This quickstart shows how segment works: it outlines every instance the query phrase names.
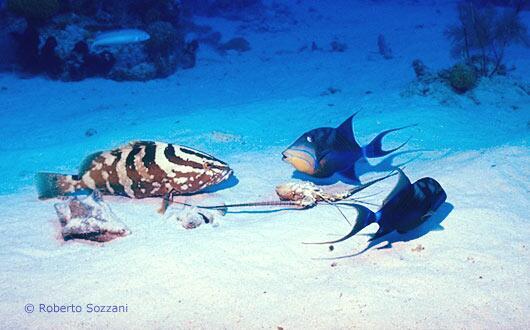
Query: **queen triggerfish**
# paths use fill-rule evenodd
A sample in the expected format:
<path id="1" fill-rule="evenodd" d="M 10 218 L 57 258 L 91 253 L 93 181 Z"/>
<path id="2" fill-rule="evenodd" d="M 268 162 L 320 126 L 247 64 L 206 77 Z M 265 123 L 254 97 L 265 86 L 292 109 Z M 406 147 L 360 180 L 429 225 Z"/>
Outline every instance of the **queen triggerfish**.
<path id="1" fill-rule="evenodd" d="M 445 201 L 447 196 L 445 191 L 437 181 L 430 177 L 426 177 L 419 180 L 412 185 L 408 177 L 398 168 L 398 181 L 395 187 L 383 202 L 382 206 L 379 211 L 374 212 L 362 205 L 354 204 L 349 205 L 356 209 L 357 215 L 354 225 L 350 233 L 343 237 L 333 241 L 314 243 L 310 244 L 331 244 L 343 241 L 351 237 L 370 224 L 375 223 L 379 224 L 379 229 L 370 240 L 374 240 L 387 234 L 395 230 L 401 234 L 405 233 L 417 227 L 426 221 Z"/>
<path id="2" fill-rule="evenodd" d="M 159 197 L 169 194 L 188 194 L 195 193 L 228 179 L 233 172 L 227 164 L 205 153 L 186 147 L 162 142 L 146 141 L 135 141 L 111 151 L 98 152 L 88 156 L 82 164 L 77 175 L 67 175 L 52 173 L 38 173 L 36 177 L 39 198 L 44 199 L 70 195 L 80 192 L 97 190 L 104 194 L 124 196 L 134 198 Z"/>
<path id="3" fill-rule="evenodd" d="M 338 128 L 326 127 L 316 128 L 305 133 L 301 136 L 282 153 L 283 160 L 291 164 L 299 171 L 315 177 L 329 177 L 336 173 L 339 173 L 352 180 L 359 181 L 355 171 L 355 163 L 362 158 L 373 158 L 385 156 L 399 149 L 404 146 L 406 142 L 395 148 L 388 150 L 382 150 L 382 139 L 389 133 L 415 125 L 413 125 L 386 130 L 378 134 L 368 145 L 361 147 L 355 139 L 353 131 L 352 121 L 355 114 L 346 119 Z"/>

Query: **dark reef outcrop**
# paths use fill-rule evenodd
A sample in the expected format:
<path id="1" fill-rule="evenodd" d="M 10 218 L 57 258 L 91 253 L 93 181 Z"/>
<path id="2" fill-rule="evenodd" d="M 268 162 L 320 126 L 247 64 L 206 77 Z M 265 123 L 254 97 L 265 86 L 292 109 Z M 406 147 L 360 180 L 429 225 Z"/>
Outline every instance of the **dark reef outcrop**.
<path id="1" fill-rule="evenodd" d="M 53 79 L 68 81 L 76 81 L 91 77 L 101 77 L 119 80 L 147 80 L 169 76 L 180 68 L 185 69 L 192 68 L 196 61 L 197 41 L 186 41 L 185 36 L 191 21 L 190 17 L 185 17 L 181 0 L 138 0 L 116 1 L 90 0 L 8 0 L 0 14 L 3 18 L 0 27 L 1 41 L 14 50 L 9 60 L 3 59 L 0 63 L 3 67 L 31 75 L 44 74 Z M 149 33 L 149 39 L 142 42 L 132 42 L 120 41 L 96 47 L 91 46 L 94 40 L 103 32 L 123 30 L 125 34 L 128 28 Z"/>
<path id="2" fill-rule="evenodd" d="M 205 16 L 221 16 L 228 19 L 240 19 L 244 17 L 255 17 L 260 16 L 265 7 L 261 0 L 190 0 L 182 2 L 184 10 L 194 14 Z"/>
<path id="3" fill-rule="evenodd" d="M 0 0 L 0 46 L 5 50 L 0 59 L 0 69 L 27 75 L 45 75 L 52 79 L 67 81 L 77 81 L 92 77 L 101 77 L 119 81 L 128 80 L 142 81 L 166 77 L 181 69 L 190 69 L 196 65 L 196 54 L 200 44 L 204 44 L 222 53 L 229 51 L 245 52 L 251 49 L 250 43 L 243 37 L 235 37 L 224 42 L 220 33 L 208 27 L 193 24 L 193 15 L 214 16 L 247 22 L 262 18 L 267 9 L 261 0 L 131 0 L 117 1 L 95 0 Z"/>

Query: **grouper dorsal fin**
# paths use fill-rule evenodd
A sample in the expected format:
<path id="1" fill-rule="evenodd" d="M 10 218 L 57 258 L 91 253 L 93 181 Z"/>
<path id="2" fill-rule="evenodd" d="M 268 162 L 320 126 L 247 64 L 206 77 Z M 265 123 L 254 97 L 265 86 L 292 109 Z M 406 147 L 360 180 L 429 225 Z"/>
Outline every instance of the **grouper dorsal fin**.
<path id="1" fill-rule="evenodd" d="M 343 123 L 336 128 L 337 132 L 343 137 L 347 139 L 348 142 L 350 143 L 354 146 L 360 147 L 355 138 L 353 130 L 353 118 L 357 115 L 358 111 L 346 119 Z"/>
<path id="2" fill-rule="evenodd" d="M 81 176 L 91 169 L 92 165 L 92 162 L 102 154 L 104 152 L 96 152 L 92 154 L 91 154 L 84 159 L 81 164 L 79 170 L 79 175 L 81 175 Z"/>
<path id="3" fill-rule="evenodd" d="M 396 171 L 398 172 L 398 180 L 395 186 L 391 192 L 385 199 L 382 204 L 383 206 L 385 205 L 401 192 L 411 186 L 411 183 L 409 179 L 399 167 Z"/>

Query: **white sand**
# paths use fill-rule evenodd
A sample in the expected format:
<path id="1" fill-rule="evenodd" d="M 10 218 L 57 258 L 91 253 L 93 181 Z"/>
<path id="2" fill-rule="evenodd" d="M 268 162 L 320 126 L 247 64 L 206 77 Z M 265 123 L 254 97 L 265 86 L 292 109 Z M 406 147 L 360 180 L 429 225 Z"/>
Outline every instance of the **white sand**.
<path id="1" fill-rule="evenodd" d="M 268 33 L 244 32 L 254 48 L 248 53 L 223 56 L 202 47 L 197 67 L 166 79 L 142 83 L 119 83 L 97 79 L 68 84 L 37 78 L 24 80 L 8 74 L 0 75 L 0 108 L 0 171 L 4 174 L 0 194 L 0 328 L 169 328 L 351 328 L 528 328 L 530 324 L 530 272 L 529 235 L 530 150 L 529 145 L 530 96 L 501 82 L 484 82 L 475 93 L 482 103 L 477 106 L 466 97 L 455 96 L 445 106 L 433 98 L 399 96 L 414 76 L 410 63 L 417 56 L 436 69 L 451 63 L 442 31 L 455 13 L 440 5 L 359 6 L 347 11 L 341 1 L 323 14 L 294 13 L 299 23 L 292 27 L 289 19 L 277 18 L 288 30 Z M 406 236 L 389 235 L 393 247 L 383 250 L 384 240 L 358 256 L 337 260 L 322 260 L 361 252 L 367 245 L 367 233 L 377 230 L 376 224 L 330 251 L 327 246 L 308 246 L 300 243 L 338 237 L 351 229 L 334 208 L 322 206 L 306 211 L 265 214 L 229 214 L 215 227 L 206 225 L 188 231 L 155 213 L 160 201 L 106 198 L 117 215 L 123 218 L 133 235 L 103 245 L 73 241 L 65 243 L 58 239 L 58 226 L 52 202 L 37 201 L 32 179 L 35 172 L 43 170 L 73 173 L 85 155 L 135 139 L 157 139 L 188 145 L 214 154 L 232 165 L 239 180 L 238 186 L 195 198 L 239 202 L 274 199 L 274 185 L 291 179 L 292 168 L 280 160 L 280 151 L 303 132 L 318 126 L 335 126 L 357 109 L 363 110 L 355 120 L 355 131 L 361 144 L 367 143 L 380 130 L 418 122 L 418 127 L 388 135 L 384 144 L 390 148 L 412 136 L 406 151 L 422 150 L 395 156 L 394 165 L 412 159 L 405 169 L 412 180 L 431 175 L 447 190 L 448 201 L 428 223 Z M 111 314 L 23 312 L 25 304 L 128 304 L 128 313 Z M 298 48 L 314 40 L 325 49 L 334 38 L 349 45 L 346 53 L 295 53 Z M 512 48 L 508 60 L 517 65 L 516 77 L 527 77 L 530 70 L 528 51 Z M 397 58 L 386 62 L 376 54 L 376 36 L 383 31 Z M 377 202 L 393 187 L 392 179 L 377 185 L 372 201 Z M 219 20 L 202 20 L 233 32 L 238 24 Z M 388 171 L 382 166 L 362 176 L 362 181 Z M 319 94 L 331 86 L 342 91 L 326 97 Z M 99 132 L 88 139 L 83 133 L 91 127 Z"/>

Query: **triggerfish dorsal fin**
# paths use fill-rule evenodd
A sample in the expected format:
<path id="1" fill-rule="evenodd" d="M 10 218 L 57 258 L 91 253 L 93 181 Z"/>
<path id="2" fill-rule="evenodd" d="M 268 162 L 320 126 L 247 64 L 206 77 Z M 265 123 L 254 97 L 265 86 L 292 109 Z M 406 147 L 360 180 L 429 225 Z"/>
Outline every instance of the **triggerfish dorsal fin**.
<path id="1" fill-rule="evenodd" d="M 356 209 L 357 213 L 356 220 L 355 218 L 355 223 L 352 229 L 348 234 L 341 238 L 336 240 L 324 242 L 320 242 L 304 243 L 305 244 L 334 244 L 345 240 L 353 236 L 363 229 L 367 226 L 377 221 L 376 214 L 364 206 L 357 204 L 351 204 L 350 206 Z"/>
<path id="2" fill-rule="evenodd" d="M 391 192 L 384 200 L 382 205 L 383 207 L 401 192 L 404 190 L 408 189 L 411 185 L 411 183 L 409 179 L 403 172 L 400 168 L 396 169 L 398 173 L 398 180 L 395 186 Z"/>
<path id="3" fill-rule="evenodd" d="M 336 128 L 336 129 L 342 137 L 346 138 L 351 145 L 361 148 L 355 139 L 355 136 L 353 130 L 353 118 L 360 112 L 358 111 L 346 119 L 343 123 Z"/>

